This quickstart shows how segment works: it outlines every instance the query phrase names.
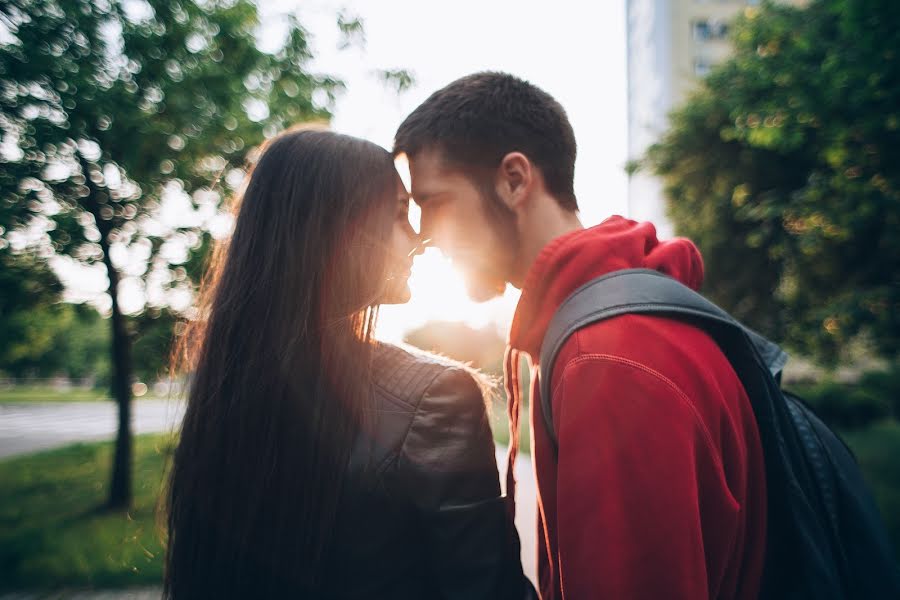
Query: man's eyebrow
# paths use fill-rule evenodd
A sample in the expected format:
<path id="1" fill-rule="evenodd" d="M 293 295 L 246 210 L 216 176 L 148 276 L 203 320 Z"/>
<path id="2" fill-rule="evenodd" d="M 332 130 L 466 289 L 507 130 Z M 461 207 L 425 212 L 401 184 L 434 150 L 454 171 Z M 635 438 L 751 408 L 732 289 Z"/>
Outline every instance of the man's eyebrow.
<path id="1" fill-rule="evenodd" d="M 435 197 L 439 197 L 448 193 L 447 191 L 428 191 L 430 192 L 418 193 L 420 194 L 413 193 L 411 196 L 415 202 L 420 204 L 427 201 L 433 201 Z"/>

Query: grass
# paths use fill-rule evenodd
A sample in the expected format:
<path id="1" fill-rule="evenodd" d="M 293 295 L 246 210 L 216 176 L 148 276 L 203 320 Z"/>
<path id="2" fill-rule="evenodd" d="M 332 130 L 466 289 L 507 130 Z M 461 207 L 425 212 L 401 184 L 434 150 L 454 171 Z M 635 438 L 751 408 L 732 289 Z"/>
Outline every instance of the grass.
<path id="1" fill-rule="evenodd" d="M 163 551 L 156 525 L 156 505 L 172 438 L 166 435 L 136 436 L 135 451 L 135 508 L 126 514 L 98 511 L 105 499 L 112 452 L 112 443 L 79 444 L 61 449 L 0 462 L 0 480 L 3 484 L 0 500 L 0 593 L 18 590 L 77 588 L 119 588 L 160 584 L 162 575 Z M 849 433 L 844 437 L 856 454 L 875 494 L 896 549 L 900 552 L 900 422 L 882 422 L 867 430 Z M 503 412 L 493 418 L 498 429 Z"/>
<path id="2" fill-rule="evenodd" d="M 0 404 L 7 403 L 33 403 L 56 402 L 89 402 L 112 401 L 109 391 L 105 389 L 80 388 L 64 389 L 57 389 L 51 386 L 17 386 L 5 389 L 0 389 Z M 132 398 L 137 401 L 158 398 L 151 392 L 143 396 Z"/>
<path id="3" fill-rule="evenodd" d="M 112 450 L 112 443 L 78 444 L 57 450 L 16 458 L 0 463 L 0 480 L 4 483 L 0 501 L 0 592 L 27 589 L 92 588 L 115 588 L 160 584 L 162 575 L 162 548 L 156 527 L 155 512 L 167 454 L 171 446 L 171 437 L 164 435 L 136 436 L 135 443 L 134 505 L 130 512 L 109 512 L 100 509 L 107 496 Z"/>
<path id="4" fill-rule="evenodd" d="M 0 389 L 0 403 L 22 403 L 45 402 L 73 402 L 106 401 L 111 399 L 107 390 L 87 388 L 77 388 L 65 390 L 55 388 L 51 386 L 16 386 L 6 389 Z"/>

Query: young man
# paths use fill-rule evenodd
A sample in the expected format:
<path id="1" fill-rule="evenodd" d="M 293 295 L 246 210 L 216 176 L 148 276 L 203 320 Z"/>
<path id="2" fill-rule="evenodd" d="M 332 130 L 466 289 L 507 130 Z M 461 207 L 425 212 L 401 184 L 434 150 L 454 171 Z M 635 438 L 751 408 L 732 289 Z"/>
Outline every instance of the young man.
<path id="1" fill-rule="evenodd" d="M 766 506 L 765 472 L 758 431 L 745 390 L 723 354 L 707 334 L 683 322 L 651 316 L 625 315 L 582 328 L 565 343 L 554 364 L 550 386 L 558 449 L 553 446 L 540 413 L 539 388 L 532 377 L 531 418 L 539 507 L 538 581 L 543 599 L 644 598 L 754 598 L 758 596 L 765 554 Z M 406 119 L 396 134 L 395 151 L 409 158 L 413 196 L 422 209 L 422 231 L 464 272 L 472 297 L 483 300 L 502 292 L 507 282 L 522 290 L 510 333 L 507 377 L 515 406 L 520 393 L 515 376 L 518 352 L 526 352 L 534 367 L 548 323 L 560 303 L 579 286 L 607 272 L 634 267 L 657 269 L 696 289 L 701 285 L 703 270 L 700 254 L 689 240 L 658 241 L 653 225 L 615 217 L 587 230 L 579 222 L 573 184 L 576 142 L 564 109 L 548 94 L 524 81 L 502 73 L 479 73 L 462 78 L 437 91 Z"/>

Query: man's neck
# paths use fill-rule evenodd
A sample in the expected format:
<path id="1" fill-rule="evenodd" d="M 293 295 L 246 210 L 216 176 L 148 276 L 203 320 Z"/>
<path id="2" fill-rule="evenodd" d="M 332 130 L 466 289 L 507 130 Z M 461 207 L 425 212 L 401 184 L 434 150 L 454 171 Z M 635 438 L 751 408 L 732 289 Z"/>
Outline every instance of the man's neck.
<path id="1" fill-rule="evenodd" d="M 551 241 L 565 234 L 584 228 L 579 219 L 577 213 L 563 209 L 553 197 L 547 196 L 532 203 L 532 209 L 525 214 L 520 215 L 518 222 L 518 231 L 519 237 L 518 254 L 516 258 L 514 279 L 509 282 L 520 290 L 524 283 L 527 273 L 543 248 Z"/>

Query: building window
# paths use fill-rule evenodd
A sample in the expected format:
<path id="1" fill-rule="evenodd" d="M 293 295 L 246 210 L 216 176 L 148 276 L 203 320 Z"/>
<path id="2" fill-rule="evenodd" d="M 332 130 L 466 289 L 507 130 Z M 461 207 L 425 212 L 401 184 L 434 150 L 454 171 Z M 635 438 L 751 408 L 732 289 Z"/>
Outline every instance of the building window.
<path id="1" fill-rule="evenodd" d="M 705 77 L 710 71 L 713 65 L 707 60 L 698 58 L 694 60 L 693 66 L 694 68 L 694 75 L 698 77 Z"/>
<path id="2" fill-rule="evenodd" d="M 695 41 L 703 41 L 724 39 L 728 33 L 728 25 L 723 22 L 715 20 L 704 20 L 699 20 L 693 21 L 691 25 L 693 37 Z"/>

